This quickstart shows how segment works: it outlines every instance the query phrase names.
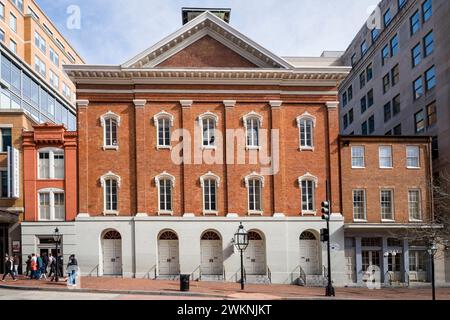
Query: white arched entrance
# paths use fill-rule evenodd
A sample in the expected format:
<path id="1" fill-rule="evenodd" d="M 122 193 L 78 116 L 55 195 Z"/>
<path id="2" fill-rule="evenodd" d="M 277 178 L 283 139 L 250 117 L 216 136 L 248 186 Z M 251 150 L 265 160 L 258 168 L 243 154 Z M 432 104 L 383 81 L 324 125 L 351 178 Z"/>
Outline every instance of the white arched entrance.
<path id="1" fill-rule="evenodd" d="M 103 275 L 108 276 L 122 276 L 122 241 L 121 234 L 114 230 L 112 230 L 105 233 L 102 238 L 102 245 L 103 267 Z"/>
<path id="2" fill-rule="evenodd" d="M 202 234 L 201 241 L 201 271 L 203 275 L 223 275 L 223 258 L 222 241 L 220 236 L 217 232 L 213 231 L 208 231 Z"/>
<path id="3" fill-rule="evenodd" d="M 244 267 L 247 275 L 266 275 L 266 253 L 265 242 L 261 234 L 255 231 L 249 231 L 249 245 L 244 254 Z"/>
<path id="4" fill-rule="evenodd" d="M 179 244 L 178 237 L 176 233 L 172 231 L 166 231 L 161 233 L 158 240 L 158 266 L 160 276 L 172 276 L 180 274 L 179 253 Z"/>
<path id="5" fill-rule="evenodd" d="M 301 234 L 300 239 L 300 265 L 306 275 L 317 275 L 321 274 L 320 261 L 320 243 L 314 232 L 306 231 Z"/>

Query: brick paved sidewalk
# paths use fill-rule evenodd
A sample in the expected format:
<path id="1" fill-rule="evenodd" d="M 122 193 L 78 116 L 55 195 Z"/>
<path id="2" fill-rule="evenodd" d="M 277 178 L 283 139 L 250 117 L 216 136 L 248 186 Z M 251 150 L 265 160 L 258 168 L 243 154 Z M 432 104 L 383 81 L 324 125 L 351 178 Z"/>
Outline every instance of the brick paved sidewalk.
<path id="1" fill-rule="evenodd" d="M 197 282 L 195 281 L 190 283 L 190 292 L 186 295 L 191 295 L 219 297 L 226 299 L 314 299 L 325 299 L 324 294 L 324 288 L 307 288 L 298 286 L 284 285 L 246 285 L 246 291 L 242 292 L 239 284 L 226 282 Z M 167 295 L 179 295 L 179 281 L 148 280 L 146 279 L 127 279 L 102 277 L 104 278 L 84 277 L 81 280 L 81 290 L 91 291 L 135 293 L 149 293 Z M 405 288 L 397 289 L 392 289 L 370 290 L 366 288 L 336 288 L 336 298 L 341 299 L 364 300 L 368 299 L 381 300 L 429 300 L 431 296 L 431 290 L 422 288 L 420 289 L 409 289 Z M 54 283 L 43 280 L 39 281 L 25 279 L 21 278 L 18 282 L 13 282 L 10 280 L 5 283 L 0 282 L 0 287 L 6 286 L 15 288 L 26 287 L 48 290 L 61 290 L 68 289 L 65 282 Z M 450 288 L 437 289 L 437 297 L 441 300 L 450 300 Z"/>

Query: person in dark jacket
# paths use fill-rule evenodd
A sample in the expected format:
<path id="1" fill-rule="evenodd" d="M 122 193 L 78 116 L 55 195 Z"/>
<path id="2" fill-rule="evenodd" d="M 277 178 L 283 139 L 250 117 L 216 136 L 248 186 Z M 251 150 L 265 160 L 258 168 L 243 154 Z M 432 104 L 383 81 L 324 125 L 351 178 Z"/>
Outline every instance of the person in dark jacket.
<path id="1" fill-rule="evenodd" d="M 62 254 L 59 254 L 58 257 L 58 271 L 57 269 L 58 275 L 59 277 L 63 277 L 64 271 L 63 273 L 64 265 L 64 260 Z"/>
<path id="2" fill-rule="evenodd" d="M 31 276 L 31 262 L 32 258 L 31 255 L 28 255 L 28 258 L 26 262 L 26 275 L 24 276 L 28 277 Z"/>
<path id="3" fill-rule="evenodd" d="M 14 274 L 14 262 L 12 257 L 7 256 L 6 255 L 4 265 L 5 263 L 5 272 L 1 281 L 4 282 L 7 275 L 11 275 L 11 276 L 13 279 L 13 281 L 17 281 L 17 280 Z"/>
<path id="4" fill-rule="evenodd" d="M 68 282 L 69 286 L 76 286 L 76 279 L 78 271 L 78 263 L 76 257 L 75 259 L 75 255 L 71 255 L 69 258 L 69 261 L 67 267 L 67 271 L 69 278 Z"/>
<path id="5" fill-rule="evenodd" d="M 45 251 L 42 256 L 43 264 L 42 270 L 44 274 L 47 274 L 48 273 L 47 269 L 49 264 L 49 258 L 47 253 Z"/>
<path id="6" fill-rule="evenodd" d="M 13 257 L 13 267 L 14 275 L 17 277 L 19 273 L 19 269 L 20 261 L 19 256 L 16 254 L 14 254 Z"/>

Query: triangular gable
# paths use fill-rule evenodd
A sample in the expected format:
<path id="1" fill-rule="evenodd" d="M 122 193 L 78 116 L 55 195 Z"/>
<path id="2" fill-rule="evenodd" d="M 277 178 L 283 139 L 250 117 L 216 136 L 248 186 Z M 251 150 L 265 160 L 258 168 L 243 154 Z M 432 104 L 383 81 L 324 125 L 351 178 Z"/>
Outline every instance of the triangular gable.
<path id="1" fill-rule="evenodd" d="M 205 12 L 185 25 L 177 31 L 122 65 L 123 68 L 163 68 L 167 67 L 180 68 L 193 68 L 221 67 L 244 68 L 292 69 L 293 68 L 289 63 L 267 50 L 243 35 L 233 28 L 227 23 L 209 12 Z M 201 52 L 201 45 L 210 47 L 214 50 L 222 49 L 222 54 L 229 59 L 228 64 L 223 62 L 219 63 L 218 59 L 213 57 L 210 52 Z M 183 58 L 189 57 L 193 60 L 183 64 Z"/>

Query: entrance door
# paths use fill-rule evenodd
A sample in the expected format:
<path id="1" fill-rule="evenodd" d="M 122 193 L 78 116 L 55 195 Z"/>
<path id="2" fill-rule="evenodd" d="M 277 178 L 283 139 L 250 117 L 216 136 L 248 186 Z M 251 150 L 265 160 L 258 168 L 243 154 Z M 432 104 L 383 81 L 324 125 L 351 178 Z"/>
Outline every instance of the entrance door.
<path id="1" fill-rule="evenodd" d="M 159 239 L 158 244 L 158 250 L 159 258 L 158 256 L 159 268 L 159 275 L 167 276 L 168 275 L 180 275 L 179 254 L 179 247 L 178 238 L 176 234 L 169 231 L 162 234 Z"/>
<path id="2" fill-rule="evenodd" d="M 428 253 L 424 250 L 409 250 L 409 265 L 410 269 L 409 272 L 410 282 L 428 282 L 428 266 L 430 261 Z"/>
<path id="3" fill-rule="evenodd" d="M 316 275 L 320 274 L 319 246 L 319 242 L 314 234 L 310 232 L 305 232 L 301 235 L 300 242 L 300 265 L 306 275 Z"/>
<path id="4" fill-rule="evenodd" d="M 109 231 L 103 238 L 103 275 L 108 276 L 118 276 L 122 275 L 122 256 L 121 235 L 116 231 Z"/>
<path id="5" fill-rule="evenodd" d="M 362 270 L 364 274 L 363 281 L 368 281 L 368 280 L 371 276 L 371 274 L 369 273 L 371 269 L 368 267 L 377 267 L 380 273 L 378 276 L 381 280 L 381 267 L 380 260 L 381 252 L 379 251 L 362 251 Z"/>
<path id="6" fill-rule="evenodd" d="M 266 275 L 265 245 L 264 241 L 261 236 L 261 235 L 255 232 L 249 232 L 249 246 L 245 252 L 244 263 L 244 267 L 247 275 Z"/>
<path id="7" fill-rule="evenodd" d="M 389 275 L 387 281 L 396 282 L 401 282 L 402 278 L 401 271 L 402 261 L 402 255 L 403 254 L 399 253 L 395 255 L 390 254 L 388 258 L 388 267 Z"/>
<path id="8" fill-rule="evenodd" d="M 5 253 L 9 253 L 8 242 L 8 225 L 6 224 L 0 224 L 0 270 L 0 274 L 4 274 L 4 265 Z"/>
<path id="9" fill-rule="evenodd" d="M 201 270 L 202 274 L 207 275 L 223 275 L 223 257 L 222 242 L 219 235 L 217 233 L 209 231 L 209 232 L 204 233 L 201 239 Z"/>

